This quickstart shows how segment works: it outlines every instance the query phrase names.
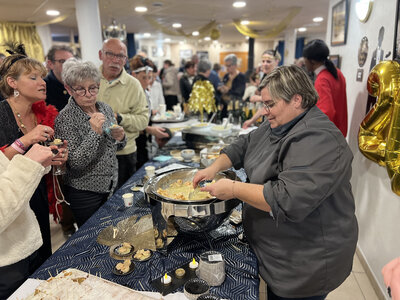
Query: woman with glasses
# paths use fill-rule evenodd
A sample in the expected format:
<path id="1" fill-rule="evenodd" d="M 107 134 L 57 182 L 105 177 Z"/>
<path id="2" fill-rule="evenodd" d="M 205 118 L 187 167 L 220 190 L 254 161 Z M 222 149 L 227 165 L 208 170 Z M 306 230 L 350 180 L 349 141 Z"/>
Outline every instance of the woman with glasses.
<path id="1" fill-rule="evenodd" d="M 97 100 L 100 81 L 100 72 L 93 63 L 79 61 L 73 57 L 63 64 L 62 78 L 66 89 L 71 96 L 68 103 L 55 120 L 55 134 L 57 138 L 67 139 L 70 152 L 66 166 L 66 172 L 64 179 L 66 194 L 66 200 L 70 203 L 72 211 L 79 227 L 83 225 L 98 208 L 106 201 L 116 187 L 118 180 L 118 165 L 115 151 L 122 149 L 126 143 L 125 133 L 122 127 L 118 126 L 112 110 L 109 105 Z"/>
<path id="2" fill-rule="evenodd" d="M 327 116 L 316 107 L 318 95 L 305 71 L 295 65 L 279 67 L 273 70 L 262 82 L 260 86 L 266 121 L 257 129 L 246 135 L 242 135 L 233 143 L 222 150 L 222 154 L 211 166 L 198 172 L 192 181 L 195 187 L 199 181 L 213 179 L 217 172 L 233 167 L 237 169 L 244 168 L 249 182 L 241 182 L 222 179 L 201 189 L 222 200 L 237 198 L 243 201 L 243 221 L 245 234 L 258 259 L 260 275 L 267 284 L 268 300 L 284 300 L 289 299 L 320 300 L 325 299 L 327 294 L 339 286 L 350 274 L 357 241 L 358 229 L 350 180 L 352 172 L 351 164 L 353 155 L 344 137 Z"/>
<path id="3" fill-rule="evenodd" d="M 7 50 L 11 55 L 6 57 L 0 67 L 0 90 L 6 99 L 0 102 L 0 149 L 9 160 L 19 154 L 23 154 L 36 144 L 48 142 L 54 135 L 54 120 L 58 113 L 55 107 L 45 103 L 46 93 L 46 84 L 43 78 L 46 74 L 46 70 L 40 62 L 26 56 L 23 45 L 19 45 L 16 49 Z M 31 271 L 38 267 L 52 254 L 50 233 L 49 212 L 56 212 L 56 201 L 53 189 L 53 177 L 49 174 L 42 178 L 38 186 L 30 199 L 30 205 L 39 223 L 43 244 L 39 249 L 36 259 L 32 261 Z M 65 143 L 60 147 L 59 153 L 54 159 L 58 165 L 64 164 L 68 157 L 68 150 Z"/>

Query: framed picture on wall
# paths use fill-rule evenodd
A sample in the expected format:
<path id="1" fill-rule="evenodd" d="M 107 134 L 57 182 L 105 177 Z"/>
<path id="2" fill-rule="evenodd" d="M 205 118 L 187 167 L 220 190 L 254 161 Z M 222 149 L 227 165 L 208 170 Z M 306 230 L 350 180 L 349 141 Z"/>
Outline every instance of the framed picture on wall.
<path id="1" fill-rule="evenodd" d="M 338 55 L 330 55 L 329 58 L 333 63 L 336 67 L 340 69 L 340 56 Z"/>
<path id="2" fill-rule="evenodd" d="M 331 38 L 331 45 L 333 46 L 342 45 L 346 44 L 347 33 L 348 19 L 348 0 L 341 0 L 336 4 L 332 7 Z"/>

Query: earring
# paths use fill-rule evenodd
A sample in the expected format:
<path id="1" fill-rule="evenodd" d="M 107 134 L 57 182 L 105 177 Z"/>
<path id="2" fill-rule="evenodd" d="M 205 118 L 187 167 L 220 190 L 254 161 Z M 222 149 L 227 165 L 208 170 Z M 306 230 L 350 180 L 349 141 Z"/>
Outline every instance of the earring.
<path id="1" fill-rule="evenodd" d="M 18 97 L 20 93 L 19 94 L 18 90 L 14 90 L 14 98 L 17 98 Z"/>

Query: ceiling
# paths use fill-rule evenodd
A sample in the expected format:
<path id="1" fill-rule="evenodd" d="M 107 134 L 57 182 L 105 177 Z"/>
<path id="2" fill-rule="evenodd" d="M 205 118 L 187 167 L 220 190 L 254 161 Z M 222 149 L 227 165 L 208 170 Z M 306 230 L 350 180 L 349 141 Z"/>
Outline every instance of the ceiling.
<path id="1" fill-rule="evenodd" d="M 298 36 L 304 36 L 324 34 L 326 30 L 326 22 L 328 14 L 329 0 L 248 0 L 245 8 L 235 8 L 231 5 L 235 0 L 99 0 L 100 19 L 102 25 L 109 25 L 113 18 L 119 23 L 126 25 L 127 32 L 134 33 L 139 37 L 146 32 L 151 33 L 152 37 L 161 38 L 170 37 L 173 41 L 185 38 L 165 35 L 147 21 L 144 16 L 150 17 L 169 30 L 173 30 L 171 24 L 177 22 L 182 24 L 182 30 L 188 34 L 199 29 L 214 20 L 217 22 L 220 33 L 219 41 L 225 42 L 242 41 L 246 38 L 237 31 L 233 23 L 234 19 L 247 19 L 251 22 L 248 27 L 261 33 L 266 33 L 274 29 L 288 14 L 292 10 L 297 7 L 301 10 L 287 25 L 286 30 L 293 30 L 300 27 L 307 27 L 307 32 L 298 34 Z M 61 11 L 60 17 L 66 17 L 63 21 L 50 25 L 52 34 L 70 36 L 71 29 L 78 34 L 75 12 L 75 0 L 0 0 L 0 21 L 29 22 L 37 23 L 50 22 L 58 17 L 51 17 L 46 15 L 46 10 L 53 9 Z M 144 13 L 135 12 L 134 8 L 139 5 L 148 7 L 148 11 Z M 320 23 L 315 23 L 311 20 L 315 17 L 322 17 L 325 19 Z M 284 31 L 272 39 L 284 37 Z"/>

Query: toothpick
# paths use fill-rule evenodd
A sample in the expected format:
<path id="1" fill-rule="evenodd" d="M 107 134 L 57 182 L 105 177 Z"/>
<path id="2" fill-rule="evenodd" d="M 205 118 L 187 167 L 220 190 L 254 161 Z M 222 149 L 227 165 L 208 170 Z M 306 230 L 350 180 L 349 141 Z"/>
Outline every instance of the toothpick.
<path id="1" fill-rule="evenodd" d="M 238 251 L 242 252 L 241 251 L 241 249 L 236 246 L 232 244 L 231 246 Z"/>
<path id="2" fill-rule="evenodd" d="M 112 217 L 111 216 L 110 214 L 109 216 L 107 216 L 99 219 L 102 220 L 108 218 Z"/>
<path id="3" fill-rule="evenodd" d="M 53 277 L 49 270 L 48 271 L 48 272 L 51 278 L 52 277 Z"/>
<path id="4" fill-rule="evenodd" d="M 144 288 L 139 280 L 140 287 L 141 285 L 142 290 L 144 290 Z"/>

